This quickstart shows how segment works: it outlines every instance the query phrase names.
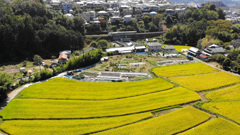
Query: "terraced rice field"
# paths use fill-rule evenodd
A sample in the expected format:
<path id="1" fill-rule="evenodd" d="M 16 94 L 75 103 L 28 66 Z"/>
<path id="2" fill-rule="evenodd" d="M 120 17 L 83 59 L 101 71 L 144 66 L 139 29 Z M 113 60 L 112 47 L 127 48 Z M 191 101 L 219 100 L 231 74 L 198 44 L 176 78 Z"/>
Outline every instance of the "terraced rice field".
<path id="1" fill-rule="evenodd" d="M 72 100 L 60 100 L 38 99 L 15 99 L 11 101 L 7 108 L 4 109 L 0 114 L 5 119 L 32 119 L 37 118 L 37 119 L 60 118 L 82 118 L 97 117 L 110 116 L 123 115 L 142 112 L 149 111 L 156 109 L 162 108 L 175 105 L 182 104 L 194 101 L 201 99 L 198 94 L 184 88 L 178 87 L 170 90 L 151 94 L 124 99 L 120 99 L 109 101 L 108 100 L 104 101 L 94 101 Z"/>
<path id="2" fill-rule="evenodd" d="M 163 66 L 154 68 L 153 71 L 155 73 L 159 76 L 169 77 L 182 76 L 194 75 L 203 74 L 209 73 L 218 72 L 218 70 L 211 67 L 205 64 L 201 63 L 192 63 L 188 64 L 174 65 L 167 66 Z"/>
<path id="3" fill-rule="evenodd" d="M 201 125 L 183 133 L 180 135 L 239 135 L 240 127 L 240 126 L 234 123 L 221 118 L 216 118 L 218 119 L 214 119 Z"/>
<path id="4" fill-rule="evenodd" d="M 209 119 L 210 118 L 210 114 L 208 114 L 202 111 L 195 109 L 191 107 L 187 107 L 182 109 L 181 109 L 162 116 L 155 118 L 149 119 L 145 121 L 115 129 L 99 133 L 101 135 L 116 135 L 120 134 L 129 135 L 133 134 L 136 135 L 171 135 L 175 133 L 177 133 L 192 127 Z"/>
<path id="5" fill-rule="evenodd" d="M 201 63 L 193 63 L 187 64 L 163 67 L 156 67 L 153 71 L 160 76 L 166 77 L 176 83 L 171 83 L 166 79 L 157 78 L 148 80 L 135 82 L 107 83 L 98 83 L 84 82 L 60 78 L 55 78 L 45 82 L 33 85 L 24 90 L 0 112 L 3 122 L 0 126 L 1 130 L 13 135 L 55 135 L 96 134 L 120 135 L 124 134 L 161 135 L 167 135 L 181 133 L 195 135 L 199 134 L 203 135 L 207 134 L 212 135 L 240 134 L 240 100 L 240 83 L 240 78 L 225 72 L 220 72 L 217 70 Z M 201 98 L 197 92 L 213 89 L 217 91 L 207 93 L 206 97 L 209 101 L 198 104 L 200 108 L 219 114 L 220 119 L 208 113 L 192 107 L 192 103 L 197 101 L 201 102 Z M 178 109 L 179 105 L 183 105 L 185 108 Z"/>
<path id="6" fill-rule="evenodd" d="M 233 102 L 213 102 L 205 103 L 202 105 L 202 109 L 203 108 L 210 111 L 221 115 L 231 119 L 239 123 L 240 123 L 240 101 L 237 101 Z"/>
<path id="7" fill-rule="evenodd" d="M 195 91 L 202 91 L 214 89 L 219 88 L 237 83 L 239 83 L 240 82 L 240 78 L 237 76 L 235 76 L 225 72 L 219 72 L 215 73 L 207 74 L 190 76 L 178 77 L 174 77 L 168 78 L 171 80 L 185 87 Z"/>
<path id="8" fill-rule="evenodd" d="M 109 99 L 124 98 L 133 96 L 142 95 L 149 93 L 157 92 L 172 88 L 174 87 L 174 85 L 167 81 L 160 78 L 157 78 L 143 81 L 133 82 L 114 82 L 116 83 L 100 82 L 94 83 L 88 82 L 84 82 L 72 80 L 61 78 L 55 78 L 43 83 L 41 83 L 33 85 L 25 89 L 21 94 L 21 98 L 35 98 L 58 99 L 85 99 L 100 100 Z"/>
<path id="9" fill-rule="evenodd" d="M 1 129 L 13 135 L 19 134 L 20 135 L 57 135 L 61 134 L 70 135 L 83 134 L 90 133 L 120 126 L 124 125 L 138 121 L 152 117 L 152 113 L 140 113 L 142 114 L 137 114 L 125 116 L 117 117 L 104 118 L 88 119 L 63 120 L 14 120 L 6 121 L 1 125 Z"/>
<path id="10" fill-rule="evenodd" d="M 217 91 L 212 92 L 207 94 L 206 97 L 207 99 L 212 100 L 219 101 L 217 100 L 221 101 L 234 100 L 240 100 L 240 85 L 237 85 L 233 86 Z"/>

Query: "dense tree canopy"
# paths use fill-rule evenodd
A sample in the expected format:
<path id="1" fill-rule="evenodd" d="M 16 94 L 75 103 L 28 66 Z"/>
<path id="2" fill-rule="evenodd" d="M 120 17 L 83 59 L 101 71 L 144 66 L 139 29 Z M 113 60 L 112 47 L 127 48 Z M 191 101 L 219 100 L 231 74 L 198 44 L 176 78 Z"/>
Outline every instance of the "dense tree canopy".
<path id="1" fill-rule="evenodd" d="M 226 20 L 223 19 L 225 19 L 225 15 L 222 9 L 218 8 L 216 8 L 216 6 L 212 4 L 204 4 L 206 5 L 202 5 L 206 8 L 198 9 L 192 9 L 188 10 L 181 16 L 184 16 L 180 18 L 178 14 L 178 22 L 174 21 L 175 16 L 168 15 L 166 18 L 166 22 L 169 26 L 173 25 L 173 27 L 168 30 L 166 34 L 165 32 L 164 39 L 165 37 L 165 43 L 172 44 L 179 44 L 183 45 L 188 44 L 188 45 L 197 46 L 200 48 L 204 48 L 211 44 L 212 43 L 218 43 L 219 45 L 223 45 L 223 43 L 233 41 L 231 40 L 238 39 L 239 37 L 239 30 L 240 30 L 238 25 L 233 25 L 230 21 Z"/>
<path id="2" fill-rule="evenodd" d="M 82 36 L 84 33 L 83 19 L 79 17 L 76 17 L 72 19 L 65 17 L 59 13 L 53 11 L 48 9 L 40 2 L 36 0 L 32 1 L 25 1 L 15 0 L 10 4 L 4 0 L 0 0 L 0 62 L 12 61 L 16 61 L 21 60 L 28 58 L 32 58 L 34 54 L 38 54 L 44 57 L 50 57 L 59 53 L 59 51 L 67 49 L 70 50 L 80 49 L 84 47 L 84 42 Z"/>

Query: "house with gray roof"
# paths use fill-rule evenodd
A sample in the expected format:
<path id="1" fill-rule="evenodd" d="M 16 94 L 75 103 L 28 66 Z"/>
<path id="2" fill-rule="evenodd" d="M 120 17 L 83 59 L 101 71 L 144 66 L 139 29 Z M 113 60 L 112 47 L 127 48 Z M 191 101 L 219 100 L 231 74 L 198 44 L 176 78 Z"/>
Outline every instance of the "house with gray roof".
<path id="1" fill-rule="evenodd" d="M 150 42 L 146 45 L 148 45 L 148 51 L 152 52 L 161 51 L 162 49 L 162 44 L 161 44 L 157 42 Z"/>
<path id="2" fill-rule="evenodd" d="M 210 56 L 217 54 L 223 54 L 223 55 L 227 54 L 227 51 L 222 47 L 217 46 L 219 45 L 211 45 L 211 46 L 205 49 L 204 48 L 203 54 Z"/>

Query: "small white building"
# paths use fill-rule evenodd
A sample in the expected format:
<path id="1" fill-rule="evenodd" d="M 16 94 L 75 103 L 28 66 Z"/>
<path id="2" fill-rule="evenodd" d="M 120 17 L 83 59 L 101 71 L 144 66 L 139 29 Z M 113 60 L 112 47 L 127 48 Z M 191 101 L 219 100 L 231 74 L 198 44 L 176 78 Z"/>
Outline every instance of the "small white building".
<path id="1" fill-rule="evenodd" d="M 132 15 L 125 15 L 124 18 L 124 22 L 129 23 L 131 21 Z"/>
<path id="2" fill-rule="evenodd" d="M 111 23 L 116 21 L 118 20 L 121 20 L 122 18 L 118 16 L 113 16 L 112 18 L 111 16 L 109 20 Z"/>
<path id="3" fill-rule="evenodd" d="M 192 47 L 188 50 L 188 54 L 191 55 L 196 56 L 202 53 L 200 51 L 198 48 Z"/>
<path id="4" fill-rule="evenodd" d="M 150 12 L 150 16 L 153 17 L 155 17 L 157 14 L 157 12 L 153 11 L 154 12 Z"/>
<path id="5" fill-rule="evenodd" d="M 69 12 L 68 14 L 65 14 L 63 15 L 72 19 L 75 17 L 71 14 Z"/>
<path id="6" fill-rule="evenodd" d="M 103 16 L 108 14 L 108 12 L 104 11 L 100 11 L 98 12 L 97 12 L 99 16 Z"/>

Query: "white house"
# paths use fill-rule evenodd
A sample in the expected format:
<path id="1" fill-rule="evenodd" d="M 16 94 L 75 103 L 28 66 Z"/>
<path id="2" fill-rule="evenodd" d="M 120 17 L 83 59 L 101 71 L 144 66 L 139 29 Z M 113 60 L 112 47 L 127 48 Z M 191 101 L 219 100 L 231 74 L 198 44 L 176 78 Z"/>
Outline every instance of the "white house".
<path id="1" fill-rule="evenodd" d="M 124 22 L 129 23 L 131 21 L 132 15 L 125 15 L 124 18 Z"/>
<path id="2" fill-rule="evenodd" d="M 117 20 L 121 20 L 122 18 L 118 16 L 112 16 L 114 17 L 110 17 L 109 21 L 111 22 L 115 22 Z"/>

